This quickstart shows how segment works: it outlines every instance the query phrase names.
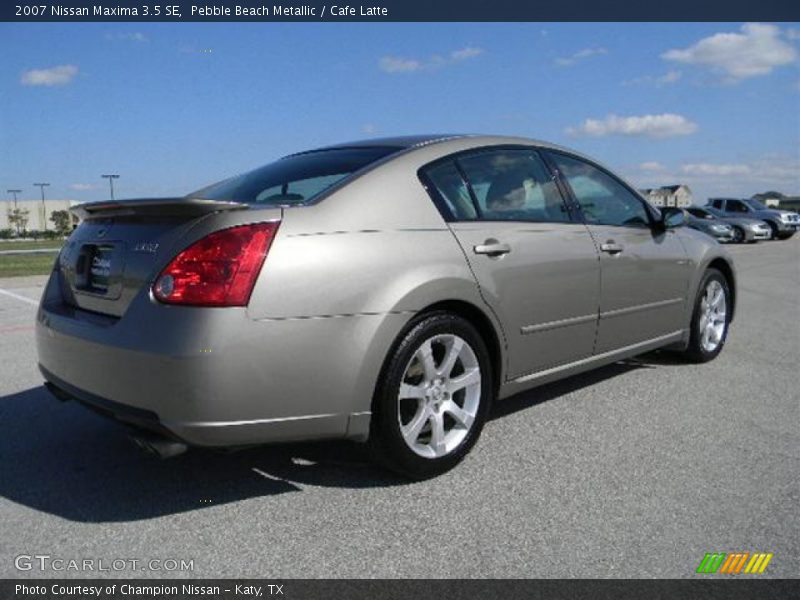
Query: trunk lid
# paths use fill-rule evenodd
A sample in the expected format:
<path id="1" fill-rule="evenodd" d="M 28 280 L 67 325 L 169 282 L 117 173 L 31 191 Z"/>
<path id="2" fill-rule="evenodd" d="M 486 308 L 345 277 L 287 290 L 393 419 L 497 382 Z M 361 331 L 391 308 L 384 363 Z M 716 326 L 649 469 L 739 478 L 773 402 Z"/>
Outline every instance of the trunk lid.
<path id="1" fill-rule="evenodd" d="M 114 317 L 122 317 L 133 299 L 145 286 L 149 286 L 158 272 L 180 249 L 177 245 L 186 233 L 202 220 L 214 214 L 236 210 L 247 210 L 250 206 L 241 203 L 177 198 L 163 198 L 83 204 L 72 208 L 72 212 L 84 219 L 71 236 L 60 253 L 57 266 L 60 276 L 61 291 L 64 302 L 75 307 Z"/>

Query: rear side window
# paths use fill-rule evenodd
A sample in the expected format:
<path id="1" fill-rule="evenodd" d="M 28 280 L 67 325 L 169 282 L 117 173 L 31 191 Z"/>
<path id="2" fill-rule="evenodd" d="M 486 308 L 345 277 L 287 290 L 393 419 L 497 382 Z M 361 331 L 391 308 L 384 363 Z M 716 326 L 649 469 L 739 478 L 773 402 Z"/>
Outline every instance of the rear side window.
<path id="1" fill-rule="evenodd" d="M 459 158 L 458 162 L 472 187 L 482 220 L 511 220 L 545 222 L 568 222 L 570 217 L 559 191 L 544 163 L 535 151 L 510 149 L 486 152 Z"/>
<path id="2" fill-rule="evenodd" d="M 467 186 L 453 162 L 447 162 L 428 169 L 426 174 L 451 216 L 456 220 L 473 220 L 478 217 Z"/>
<path id="3" fill-rule="evenodd" d="M 357 148 L 353 147 L 316 151 L 287 157 L 249 172 L 212 185 L 192 193 L 188 197 L 218 200 L 229 200 L 267 206 L 281 206 L 305 204 L 333 185 L 371 164 L 400 150 L 395 147 L 373 147 Z"/>

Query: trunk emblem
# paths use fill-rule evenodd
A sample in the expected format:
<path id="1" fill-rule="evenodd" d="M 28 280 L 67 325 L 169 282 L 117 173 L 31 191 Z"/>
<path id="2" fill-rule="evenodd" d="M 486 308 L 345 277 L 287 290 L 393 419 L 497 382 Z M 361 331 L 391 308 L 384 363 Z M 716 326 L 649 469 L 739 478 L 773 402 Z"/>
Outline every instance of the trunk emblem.
<path id="1" fill-rule="evenodd" d="M 133 252 L 155 253 L 160 245 L 156 242 L 137 242 L 133 248 Z"/>

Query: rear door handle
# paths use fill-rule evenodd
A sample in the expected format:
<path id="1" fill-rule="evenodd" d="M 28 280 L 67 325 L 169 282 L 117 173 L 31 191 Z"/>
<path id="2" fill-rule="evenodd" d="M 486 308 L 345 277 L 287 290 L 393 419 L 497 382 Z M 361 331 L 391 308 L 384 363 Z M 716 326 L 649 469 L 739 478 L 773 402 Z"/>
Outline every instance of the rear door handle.
<path id="1" fill-rule="evenodd" d="M 604 252 L 611 254 L 617 254 L 622 252 L 624 248 L 621 244 L 616 244 L 613 240 L 609 240 L 605 243 L 601 244 L 600 249 Z"/>
<path id="2" fill-rule="evenodd" d="M 493 257 L 501 256 L 510 252 L 512 248 L 507 244 L 488 240 L 483 244 L 474 246 L 473 250 L 477 254 L 484 254 Z"/>

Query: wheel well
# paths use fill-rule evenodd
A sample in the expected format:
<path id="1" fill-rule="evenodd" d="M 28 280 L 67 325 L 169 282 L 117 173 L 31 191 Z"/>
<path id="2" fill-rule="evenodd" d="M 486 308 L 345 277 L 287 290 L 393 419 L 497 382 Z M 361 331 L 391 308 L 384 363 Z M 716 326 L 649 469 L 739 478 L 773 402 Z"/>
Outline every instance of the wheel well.
<path id="1" fill-rule="evenodd" d="M 477 329 L 485 343 L 489 352 L 492 364 L 494 387 L 499 390 L 502 374 L 502 360 L 503 354 L 498 336 L 494 326 L 491 321 L 481 309 L 467 302 L 456 300 L 450 300 L 435 303 L 418 312 L 419 315 L 437 311 L 446 311 L 457 315 L 468 321 Z"/>
<path id="2" fill-rule="evenodd" d="M 735 278 L 730 264 L 725 260 L 721 258 L 716 258 L 707 266 L 710 268 L 714 268 L 721 272 L 726 279 L 730 291 L 731 299 L 731 320 L 732 320 L 735 312 L 736 300 Z"/>

